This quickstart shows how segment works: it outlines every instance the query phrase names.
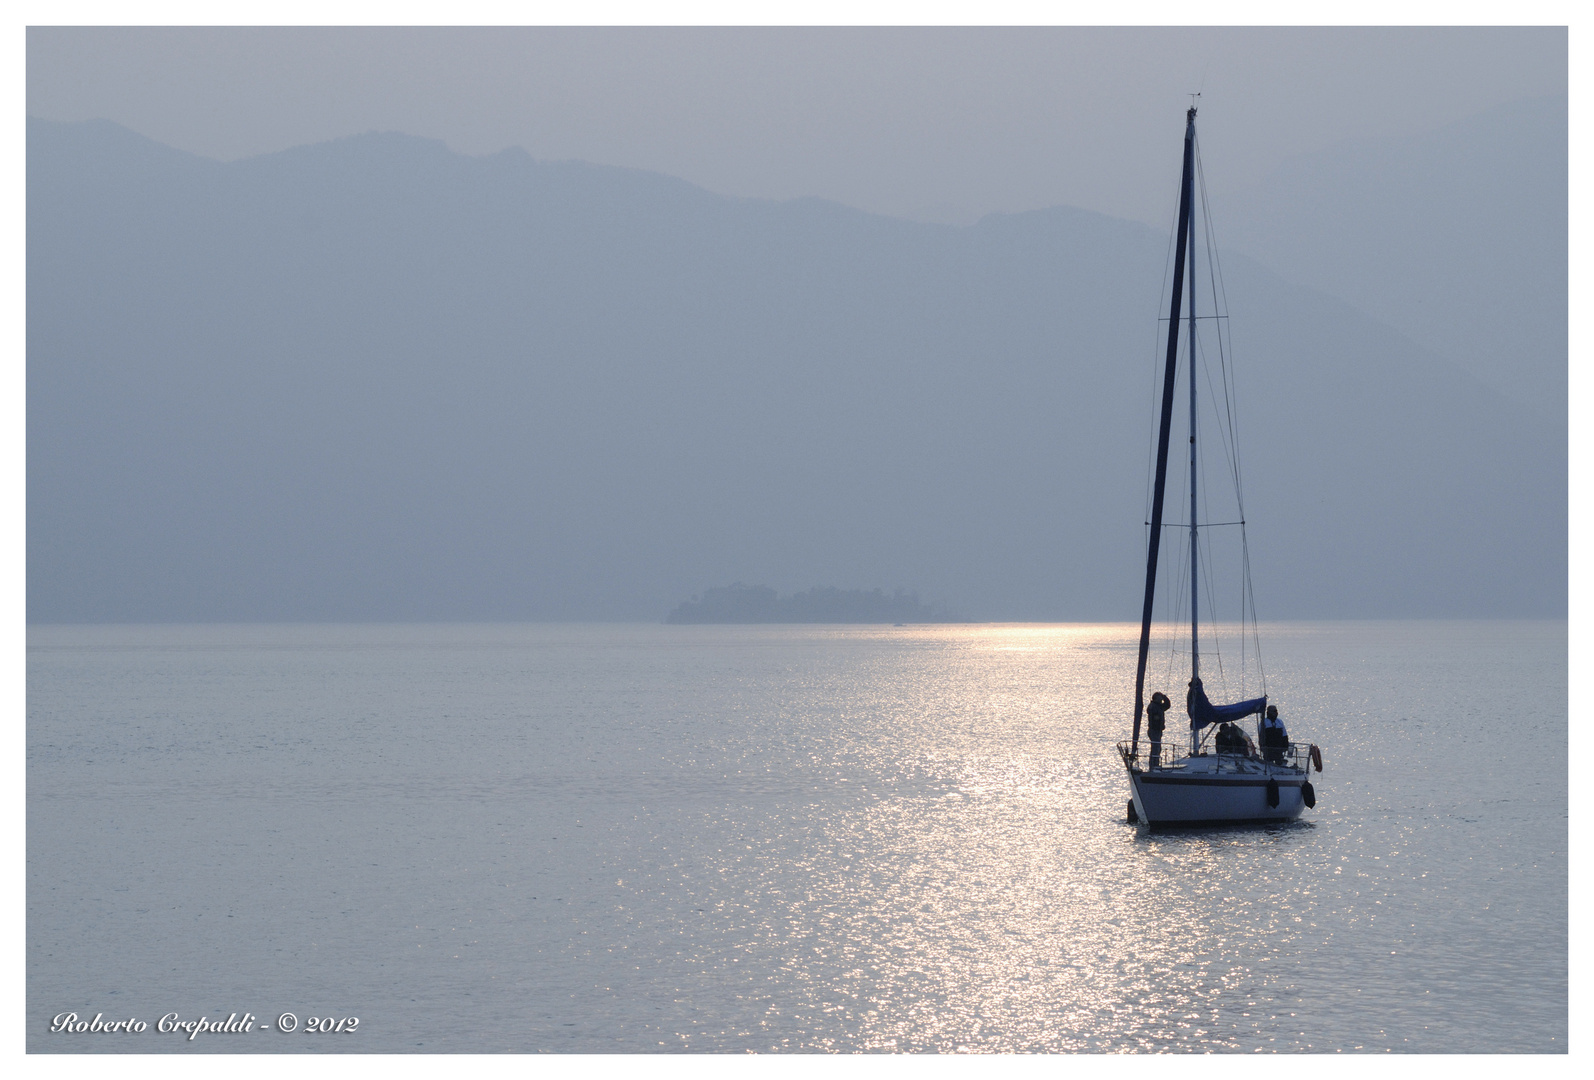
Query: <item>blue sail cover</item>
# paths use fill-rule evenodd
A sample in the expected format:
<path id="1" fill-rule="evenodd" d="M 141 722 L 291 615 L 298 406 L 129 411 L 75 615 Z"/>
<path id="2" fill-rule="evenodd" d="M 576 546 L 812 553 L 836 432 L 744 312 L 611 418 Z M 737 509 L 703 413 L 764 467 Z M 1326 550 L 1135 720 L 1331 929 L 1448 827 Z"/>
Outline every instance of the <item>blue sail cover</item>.
<path id="1" fill-rule="evenodd" d="M 1187 710 L 1190 717 L 1192 730 L 1198 730 L 1210 724 L 1235 721 L 1249 715 L 1265 712 L 1267 696 L 1224 705 L 1213 705 L 1207 697 L 1200 679 L 1194 679 L 1187 697 Z"/>

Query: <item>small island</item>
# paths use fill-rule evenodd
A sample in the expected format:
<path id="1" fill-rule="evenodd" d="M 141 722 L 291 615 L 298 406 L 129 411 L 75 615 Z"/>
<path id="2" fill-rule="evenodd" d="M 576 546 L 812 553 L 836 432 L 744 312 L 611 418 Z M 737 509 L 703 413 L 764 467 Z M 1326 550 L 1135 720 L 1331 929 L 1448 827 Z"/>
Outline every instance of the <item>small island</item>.
<path id="1" fill-rule="evenodd" d="M 944 610 L 921 603 L 917 594 L 898 590 L 889 595 L 878 588 L 870 591 L 817 587 L 781 598 L 772 587 L 739 583 L 706 590 L 701 596 L 682 603 L 669 613 L 664 622 L 671 624 L 851 623 L 887 623 L 896 624 L 964 621 L 949 616 Z"/>

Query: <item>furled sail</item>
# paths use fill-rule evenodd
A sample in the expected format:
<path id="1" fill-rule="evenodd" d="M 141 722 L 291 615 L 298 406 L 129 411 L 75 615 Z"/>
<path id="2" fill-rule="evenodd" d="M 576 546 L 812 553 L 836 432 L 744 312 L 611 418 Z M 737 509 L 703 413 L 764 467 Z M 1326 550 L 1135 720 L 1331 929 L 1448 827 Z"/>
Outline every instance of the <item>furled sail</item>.
<path id="1" fill-rule="evenodd" d="M 1236 721 L 1248 715 L 1261 713 L 1266 709 L 1267 696 L 1224 705 L 1214 705 L 1209 700 L 1200 679 L 1195 677 L 1191 682 L 1187 697 L 1187 711 L 1190 718 L 1192 730 L 1198 730 L 1210 724 Z"/>
<path id="2" fill-rule="evenodd" d="M 1173 281 L 1170 308 L 1169 331 L 1163 379 L 1156 467 L 1151 518 L 1148 524 L 1147 566 L 1135 691 L 1132 747 L 1137 748 L 1144 706 L 1144 687 L 1148 656 L 1158 560 L 1162 533 L 1165 487 L 1173 405 L 1178 336 L 1188 240 L 1193 233 L 1191 214 L 1193 187 L 1194 120 L 1197 110 L 1190 108 L 1187 117 Z"/>

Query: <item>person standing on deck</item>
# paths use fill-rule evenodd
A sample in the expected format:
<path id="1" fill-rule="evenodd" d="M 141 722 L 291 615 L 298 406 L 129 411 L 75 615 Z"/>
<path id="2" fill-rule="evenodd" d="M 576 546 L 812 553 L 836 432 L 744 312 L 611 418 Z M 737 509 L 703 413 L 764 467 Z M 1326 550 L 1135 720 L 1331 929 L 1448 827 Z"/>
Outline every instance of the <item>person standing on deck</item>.
<path id="1" fill-rule="evenodd" d="M 1148 727 L 1150 742 L 1150 769 L 1160 768 L 1161 741 L 1165 726 L 1165 714 L 1172 702 L 1161 690 L 1153 694 L 1147 709 Z"/>
<path id="2" fill-rule="evenodd" d="M 1270 764 L 1282 765 L 1284 761 L 1284 754 L 1289 744 L 1288 734 L 1283 722 L 1279 719 L 1277 707 L 1269 704 L 1266 710 L 1266 714 L 1259 726 L 1259 740 L 1265 761 Z"/>

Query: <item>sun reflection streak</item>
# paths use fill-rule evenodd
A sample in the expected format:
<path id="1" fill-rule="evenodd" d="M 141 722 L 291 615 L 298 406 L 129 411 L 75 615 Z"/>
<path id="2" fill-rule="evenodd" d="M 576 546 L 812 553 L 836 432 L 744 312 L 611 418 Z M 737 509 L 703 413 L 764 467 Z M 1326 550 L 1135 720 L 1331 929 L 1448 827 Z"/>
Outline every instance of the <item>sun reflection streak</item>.
<path id="1" fill-rule="evenodd" d="M 1331 922 L 1319 901 L 1318 875 L 1331 871 L 1314 821 L 1231 832 L 1148 835 L 1123 825 L 1121 768 L 1108 750 L 1130 691 L 1137 626 L 1103 623 L 1090 626 L 1007 625 L 898 628 L 888 636 L 898 652 L 875 655 L 865 648 L 852 672 L 807 684 L 802 712 L 846 719 L 815 734 L 814 767 L 830 770 L 833 786 L 809 804 L 803 867 L 811 885 L 804 903 L 787 905 L 772 939 L 789 942 L 781 970 L 801 994 L 769 1003 L 770 1017 L 847 1032 L 838 1045 L 877 1050 L 959 1052 L 1305 1048 L 1308 1044 L 1294 1017 L 1316 974 L 1333 967 Z M 844 627 L 822 632 L 833 640 L 865 645 L 870 633 Z"/>
<path id="2" fill-rule="evenodd" d="M 1566 1045 L 1566 792 L 1500 762 L 1461 785 L 1434 745 L 1488 736 L 1467 720 L 1511 698 L 1517 732 L 1532 745 L 1565 743 L 1565 625 L 1501 660 L 1497 627 L 1275 627 L 1266 634 L 1295 717 L 1332 718 L 1333 749 L 1310 820 L 1260 829 L 1149 836 L 1124 822 L 1125 781 L 1111 745 L 1128 721 L 1136 626 L 427 628 L 405 632 L 450 646 L 270 650 L 267 679 L 246 652 L 172 650 L 158 700 L 135 681 L 116 696 L 148 715 L 123 731 L 81 703 L 81 650 L 30 653 L 30 806 L 30 828 L 63 830 L 39 854 L 79 851 L 96 830 L 71 828 L 112 803 L 156 823 L 173 787 L 183 807 L 248 808 L 272 820 L 277 845 L 332 817 L 372 856 L 370 867 L 308 841 L 286 849 L 341 890 L 323 910 L 340 916 L 350 948 L 316 975 L 375 1001 L 397 984 L 454 986 L 500 1049 L 729 1051 L 1542 1050 Z M 329 702 L 309 689 L 293 702 L 279 671 L 289 662 L 375 709 L 344 730 L 324 724 Z M 53 894 L 28 917 L 55 921 L 65 950 L 77 925 L 138 926 L 101 906 L 61 907 Z M 388 998 L 392 1013 L 444 1040 L 433 999 Z M 269 900 L 277 884 L 240 848 L 228 872 Z M 94 858 L 132 878 L 146 871 L 109 837 Z M 449 944 L 446 971 L 425 959 L 424 933 Z M 197 772 L 199 735 L 230 750 Z M 93 971 L 105 953 L 78 942 L 76 970 Z M 99 771 L 131 756 L 154 776 Z M 176 856 L 159 865 L 166 879 L 196 872 Z M 208 970 L 210 953 L 188 943 L 189 970 Z M 468 924 L 474 948 L 452 948 L 451 928 Z M 228 739 L 214 733 L 268 730 L 273 740 Z M 170 706 L 168 686 L 202 690 Z M 276 901 L 253 918 L 269 926 Z"/>

